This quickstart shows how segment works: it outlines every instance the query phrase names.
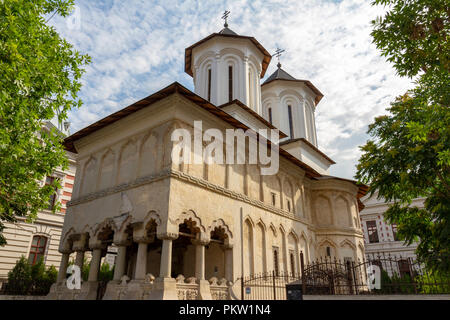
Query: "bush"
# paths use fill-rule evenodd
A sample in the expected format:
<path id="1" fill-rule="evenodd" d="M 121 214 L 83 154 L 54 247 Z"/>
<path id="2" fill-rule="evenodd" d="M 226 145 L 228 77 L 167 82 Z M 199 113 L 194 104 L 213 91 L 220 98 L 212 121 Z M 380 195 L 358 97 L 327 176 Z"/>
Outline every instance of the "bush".
<path id="1" fill-rule="evenodd" d="M 15 266 L 8 274 L 8 282 L 5 290 L 7 294 L 18 295 L 46 295 L 50 290 L 51 285 L 57 280 L 57 271 L 55 267 L 51 266 L 46 269 L 42 259 L 38 261 L 35 265 L 31 266 L 28 262 L 25 257 L 22 256 L 20 260 L 18 260 Z"/>
<path id="2" fill-rule="evenodd" d="M 33 280 L 32 278 L 31 267 L 25 257 L 22 256 L 16 263 L 14 267 L 8 274 L 8 282 L 6 286 L 6 293 L 16 295 L 28 295 L 31 289 Z"/>
<path id="3" fill-rule="evenodd" d="M 435 272 L 433 273 L 425 273 L 416 277 L 415 279 L 418 284 L 419 290 L 420 293 L 429 294 L 446 294 L 450 293 L 450 274 L 444 274 L 440 272 Z"/>

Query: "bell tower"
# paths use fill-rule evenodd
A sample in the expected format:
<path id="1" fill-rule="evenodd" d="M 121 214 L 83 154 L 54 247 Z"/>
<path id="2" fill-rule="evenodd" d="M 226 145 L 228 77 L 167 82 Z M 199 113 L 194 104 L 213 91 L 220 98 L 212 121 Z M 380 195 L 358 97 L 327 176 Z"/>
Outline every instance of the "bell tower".
<path id="1" fill-rule="evenodd" d="M 239 35 L 228 28 L 227 18 L 230 12 L 226 11 L 223 17 L 225 21 L 223 29 L 219 33 L 214 33 L 185 49 L 185 72 L 193 77 L 195 93 L 217 106 L 224 104 L 237 99 L 259 114 L 262 114 L 260 80 L 264 75 L 272 57 L 263 46 L 253 37 Z"/>

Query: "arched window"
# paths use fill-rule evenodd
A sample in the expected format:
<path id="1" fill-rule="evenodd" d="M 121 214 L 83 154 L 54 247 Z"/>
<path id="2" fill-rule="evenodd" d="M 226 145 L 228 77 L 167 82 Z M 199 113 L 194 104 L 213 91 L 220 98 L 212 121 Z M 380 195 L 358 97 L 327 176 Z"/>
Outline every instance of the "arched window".
<path id="1" fill-rule="evenodd" d="M 295 274 L 296 271 L 295 266 L 294 254 L 291 250 L 290 254 L 290 258 L 291 270 L 292 274 Z"/>
<path id="2" fill-rule="evenodd" d="M 248 74 L 248 83 L 249 89 L 248 87 L 249 93 L 249 107 L 252 108 L 253 108 L 253 103 L 254 99 L 253 94 L 252 77 L 252 74 L 251 69 Z"/>
<path id="3" fill-rule="evenodd" d="M 228 99 L 230 103 L 233 99 L 233 68 L 234 67 L 230 66 L 228 68 Z"/>
<path id="4" fill-rule="evenodd" d="M 274 247 L 273 250 L 274 266 L 274 270 L 276 275 L 279 275 L 279 263 L 278 252 L 278 248 Z"/>
<path id="5" fill-rule="evenodd" d="M 288 116 L 289 126 L 289 130 L 290 138 L 292 139 L 294 134 L 293 133 L 293 126 L 292 113 L 292 109 L 291 105 L 288 105 Z"/>
<path id="6" fill-rule="evenodd" d="M 47 238 L 43 236 L 34 236 L 32 242 L 30 250 L 28 262 L 32 265 L 36 264 L 41 258 L 42 260 L 44 256 L 47 243 Z"/>
<path id="7" fill-rule="evenodd" d="M 207 87 L 208 91 L 208 101 L 211 101 L 211 69 L 208 69 L 208 89 Z"/>

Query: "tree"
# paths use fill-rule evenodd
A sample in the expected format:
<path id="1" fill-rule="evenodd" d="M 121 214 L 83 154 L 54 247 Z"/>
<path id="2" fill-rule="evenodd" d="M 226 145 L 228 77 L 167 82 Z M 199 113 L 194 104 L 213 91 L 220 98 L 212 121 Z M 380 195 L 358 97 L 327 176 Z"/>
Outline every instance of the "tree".
<path id="1" fill-rule="evenodd" d="M 384 5 L 388 7 L 385 15 L 372 21 L 373 27 L 372 36 L 375 44 L 393 65 L 400 76 L 408 77 L 414 80 L 414 88 L 397 98 L 388 109 L 389 114 L 378 117 L 369 127 L 368 133 L 371 137 L 361 149 L 362 155 L 357 166 L 356 178 L 361 182 L 370 185 L 369 194 L 373 195 L 378 190 L 378 197 L 393 203 L 385 213 L 385 218 L 388 222 L 397 224 L 399 238 L 410 244 L 415 241 L 419 241 L 417 251 L 418 259 L 426 264 L 429 268 L 446 272 L 450 270 L 450 131 L 449 94 L 450 90 L 449 63 L 450 48 L 449 43 L 450 11 L 449 2 L 440 0 L 375 0 L 372 5 Z M 426 197 L 423 209 L 411 206 L 412 198 Z"/>
<path id="2" fill-rule="evenodd" d="M 14 295 L 45 295 L 49 293 L 51 285 L 56 282 L 57 276 L 57 269 L 52 265 L 46 269 L 42 258 L 35 265 L 30 265 L 26 258 L 23 255 L 16 263 L 15 267 L 8 273 L 8 280 L 6 288 L 6 293 Z"/>
<path id="3" fill-rule="evenodd" d="M 55 29 L 47 24 L 46 16 L 57 14 L 64 17 L 69 16 L 74 0 L 1 0 L 0 5 L 0 163 L 0 245 L 4 245 L 6 241 L 3 235 L 4 221 L 15 222 L 17 216 L 25 216 L 29 222 L 35 219 L 38 211 L 47 207 L 49 198 L 60 185 L 56 179 L 51 185 L 41 186 L 41 182 L 58 167 L 67 168 L 67 160 L 61 143 L 62 137 L 56 130 L 42 130 L 44 123 L 56 117 L 60 123 L 66 119 L 68 111 L 82 105 L 77 95 L 81 87 L 80 79 L 84 71 L 82 67 L 90 62 L 90 57 L 74 50 L 73 46 L 59 36 Z"/>

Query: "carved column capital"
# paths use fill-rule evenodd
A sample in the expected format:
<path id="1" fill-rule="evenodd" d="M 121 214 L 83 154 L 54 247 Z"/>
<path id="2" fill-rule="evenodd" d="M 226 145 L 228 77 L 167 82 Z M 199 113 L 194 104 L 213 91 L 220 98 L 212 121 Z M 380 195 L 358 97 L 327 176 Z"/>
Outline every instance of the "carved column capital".
<path id="1" fill-rule="evenodd" d="M 229 250 L 233 249 L 233 244 L 229 243 L 223 243 L 225 244 L 221 245 L 222 249 L 225 250 Z"/>
<path id="2" fill-rule="evenodd" d="M 153 237 L 149 237 L 145 235 L 146 236 L 137 236 L 133 237 L 133 241 L 137 243 L 146 243 L 146 244 L 150 243 L 154 241 L 154 239 Z"/>
<path id="3" fill-rule="evenodd" d="M 119 241 L 115 241 L 114 244 L 115 245 L 119 247 L 123 246 L 127 246 L 131 245 L 132 241 L 130 240 L 117 240 Z"/>
<path id="4" fill-rule="evenodd" d="M 167 232 L 163 232 L 165 233 L 159 233 L 157 234 L 157 238 L 161 240 L 174 240 L 178 238 L 179 234 L 177 233 Z"/>
<path id="5" fill-rule="evenodd" d="M 208 245 L 210 241 L 205 239 L 191 239 L 191 243 L 194 245 L 199 245 L 204 246 Z"/>
<path id="6" fill-rule="evenodd" d="M 102 250 L 106 249 L 106 244 L 103 244 L 103 243 L 99 241 L 94 241 L 96 242 L 90 242 L 89 244 L 89 248 L 92 250 L 98 250 L 98 249 Z"/>

